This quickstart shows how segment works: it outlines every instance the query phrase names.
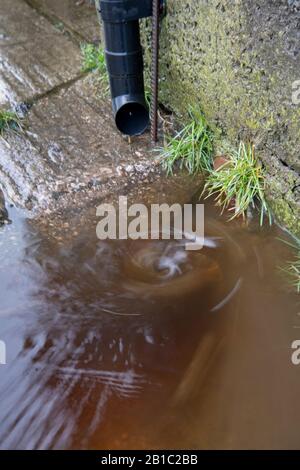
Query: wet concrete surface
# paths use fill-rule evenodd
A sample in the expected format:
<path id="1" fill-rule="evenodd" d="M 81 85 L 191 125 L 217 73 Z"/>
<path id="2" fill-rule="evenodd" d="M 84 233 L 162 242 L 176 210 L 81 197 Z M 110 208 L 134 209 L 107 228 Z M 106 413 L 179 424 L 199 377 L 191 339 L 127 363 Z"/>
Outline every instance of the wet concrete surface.
<path id="1" fill-rule="evenodd" d="M 76 41 L 96 42 L 100 40 L 100 29 L 95 9 L 94 0 L 67 0 L 63 1 L 59 0 L 26 0 L 27 3 L 37 10 L 41 14 L 47 17 L 63 31 L 68 33 Z"/>
<path id="2" fill-rule="evenodd" d="M 77 77 L 81 72 L 81 58 L 79 48 L 58 30 L 46 19 L 29 6 L 22 0 L 14 0 L 13 7 L 11 0 L 1 0 L 0 30 L 0 52 L 1 56 L 0 67 L 0 106 L 17 104 L 23 101 L 30 101 Z"/>
<path id="3" fill-rule="evenodd" d="M 30 210 L 60 209 L 68 203 L 73 204 L 81 203 L 85 199 L 95 197 L 95 192 L 102 192 L 106 183 L 113 184 L 114 179 L 123 185 L 128 177 L 139 175 L 141 180 L 157 172 L 157 165 L 148 143 L 149 139 L 148 135 L 138 139 L 131 145 L 115 130 L 111 114 L 110 103 L 95 92 L 93 77 L 88 77 L 44 98 L 33 105 L 26 119 L 26 129 L 22 136 L 8 135 L 6 141 L 0 142 L 0 178 L 6 185 L 10 199 L 17 204 Z"/>

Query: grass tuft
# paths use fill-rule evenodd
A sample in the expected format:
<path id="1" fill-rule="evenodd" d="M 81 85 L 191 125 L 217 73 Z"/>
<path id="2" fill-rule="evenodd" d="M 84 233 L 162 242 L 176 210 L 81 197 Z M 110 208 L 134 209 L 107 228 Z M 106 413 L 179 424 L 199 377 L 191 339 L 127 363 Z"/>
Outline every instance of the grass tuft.
<path id="1" fill-rule="evenodd" d="M 105 54 L 100 44 L 98 47 L 93 44 L 82 44 L 81 49 L 83 61 L 82 70 L 84 72 L 95 72 L 99 81 L 102 86 L 102 90 L 105 95 L 109 92 L 109 79 L 106 66 L 105 58 Z"/>
<path id="2" fill-rule="evenodd" d="M 82 44 L 81 47 L 83 62 L 82 70 L 85 72 L 93 71 L 97 71 L 103 75 L 107 73 L 105 59 L 105 55 L 103 50 L 101 46 L 96 46 L 93 44 Z"/>
<path id="3" fill-rule="evenodd" d="M 22 124 L 21 119 L 16 112 L 10 111 L 1 111 L 0 109 L 0 136 L 3 137 L 5 133 L 9 132 L 13 132 L 17 133 L 21 131 L 22 131 L 23 127 Z"/>
<path id="4" fill-rule="evenodd" d="M 191 120 L 184 128 L 173 137 L 167 139 L 167 143 L 163 149 L 159 149 L 162 165 L 168 174 L 172 174 L 175 165 L 179 164 L 180 169 L 186 168 L 190 174 L 195 174 L 199 172 L 210 171 L 212 167 L 213 136 L 204 117 L 199 110 L 190 109 L 189 113 Z"/>
<path id="5" fill-rule="evenodd" d="M 265 170 L 259 162 L 255 152 L 255 147 L 250 143 L 241 142 L 238 149 L 230 149 L 226 152 L 224 164 L 219 168 L 214 168 L 213 161 L 213 135 L 203 115 L 197 110 L 191 109 L 189 113 L 191 120 L 185 127 L 172 138 L 168 139 L 164 149 L 159 149 L 162 166 L 171 175 L 176 164 L 181 169 L 186 168 L 190 174 L 206 173 L 207 179 L 203 192 L 207 197 L 214 196 L 217 204 L 224 210 L 228 210 L 232 212 L 231 220 L 240 216 L 245 217 L 249 208 L 257 208 L 260 212 L 260 223 L 263 224 L 265 214 L 268 218 L 272 224 L 272 216 L 264 195 L 266 180 Z"/>
<path id="6" fill-rule="evenodd" d="M 272 217 L 264 196 L 265 184 L 265 173 L 256 156 L 254 146 L 251 144 L 240 143 L 238 150 L 232 150 L 226 156 L 228 161 L 217 170 L 211 170 L 204 188 L 204 192 L 207 193 L 207 197 L 214 196 L 217 203 L 223 210 L 228 209 L 234 212 L 230 220 L 240 216 L 245 217 L 247 210 L 251 207 L 257 207 L 260 211 L 261 216 L 260 219 L 261 224 L 263 223 L 264 215 L 268 215 L 270 224 L 272 221 Z"/>

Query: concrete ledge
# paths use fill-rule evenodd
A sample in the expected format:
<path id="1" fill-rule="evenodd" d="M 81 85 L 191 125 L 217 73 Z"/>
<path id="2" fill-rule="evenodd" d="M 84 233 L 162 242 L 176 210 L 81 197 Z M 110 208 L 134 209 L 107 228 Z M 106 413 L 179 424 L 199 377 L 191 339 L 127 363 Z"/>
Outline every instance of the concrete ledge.
<path id="1" fill-rule="evenodd" d="M 22 0 L 14 0 L 13 7 L 11 0 L 2 0 L 1 7 L 0 28 L 1 32 L 0 41 L 0 52 L 1 56 L 0 67 L 0 106 L 9 106 L 17 104 L 23 101 L 30 101 L 41 95 L 45 94 L 54 88 L 77 77 L 81 72 L 81 56 L 79 48 Z"/>

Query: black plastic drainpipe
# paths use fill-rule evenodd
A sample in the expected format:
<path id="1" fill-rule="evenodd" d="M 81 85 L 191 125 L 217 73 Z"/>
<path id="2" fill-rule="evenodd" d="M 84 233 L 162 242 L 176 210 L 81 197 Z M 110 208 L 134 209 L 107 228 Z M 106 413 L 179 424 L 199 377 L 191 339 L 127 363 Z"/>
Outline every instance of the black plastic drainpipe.
<path id="1" fill-rule="evenodd" d="M 152 0 L 100 0 L 99 4 L 100 8 L 100 12 L 104 26 L 105 49 L 107 68 L 109 76 L 112 99 L 112 105 L 117 128 L 124 134 L 130 136 L 142 134 L 147 128 L 149 124 L 149 110 L 145 100 L 143 69 L 143 56 L 140 37 L 139 19 L 147 17 L 152 15 Z"/>

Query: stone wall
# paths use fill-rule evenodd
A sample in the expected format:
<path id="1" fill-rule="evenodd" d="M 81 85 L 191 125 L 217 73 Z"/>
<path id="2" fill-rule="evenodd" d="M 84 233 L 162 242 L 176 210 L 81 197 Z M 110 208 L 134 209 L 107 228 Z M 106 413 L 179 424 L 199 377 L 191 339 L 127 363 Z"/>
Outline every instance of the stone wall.
<path id="1" fill-rule="evenodd" d="M 235 145 L 242 139 L 252 139 L 268 172 L 267 195 L 279 222 L 300 236 L 300 104 L 293 104 L 293 83 L 300 79 L 300 0 L 167 0 L 167 14 L 163 21 L 161 33 L 161 58 L 160 101 L 179 115 L 184 116 L 189 105 L 199 104 L 213 128 L 221 130 L 220 141 L 226 140 Z M 147 23 L 143 29 L 146 63 L 149 64 L 150 54 L 149 40 L 150 32 Z"/>

